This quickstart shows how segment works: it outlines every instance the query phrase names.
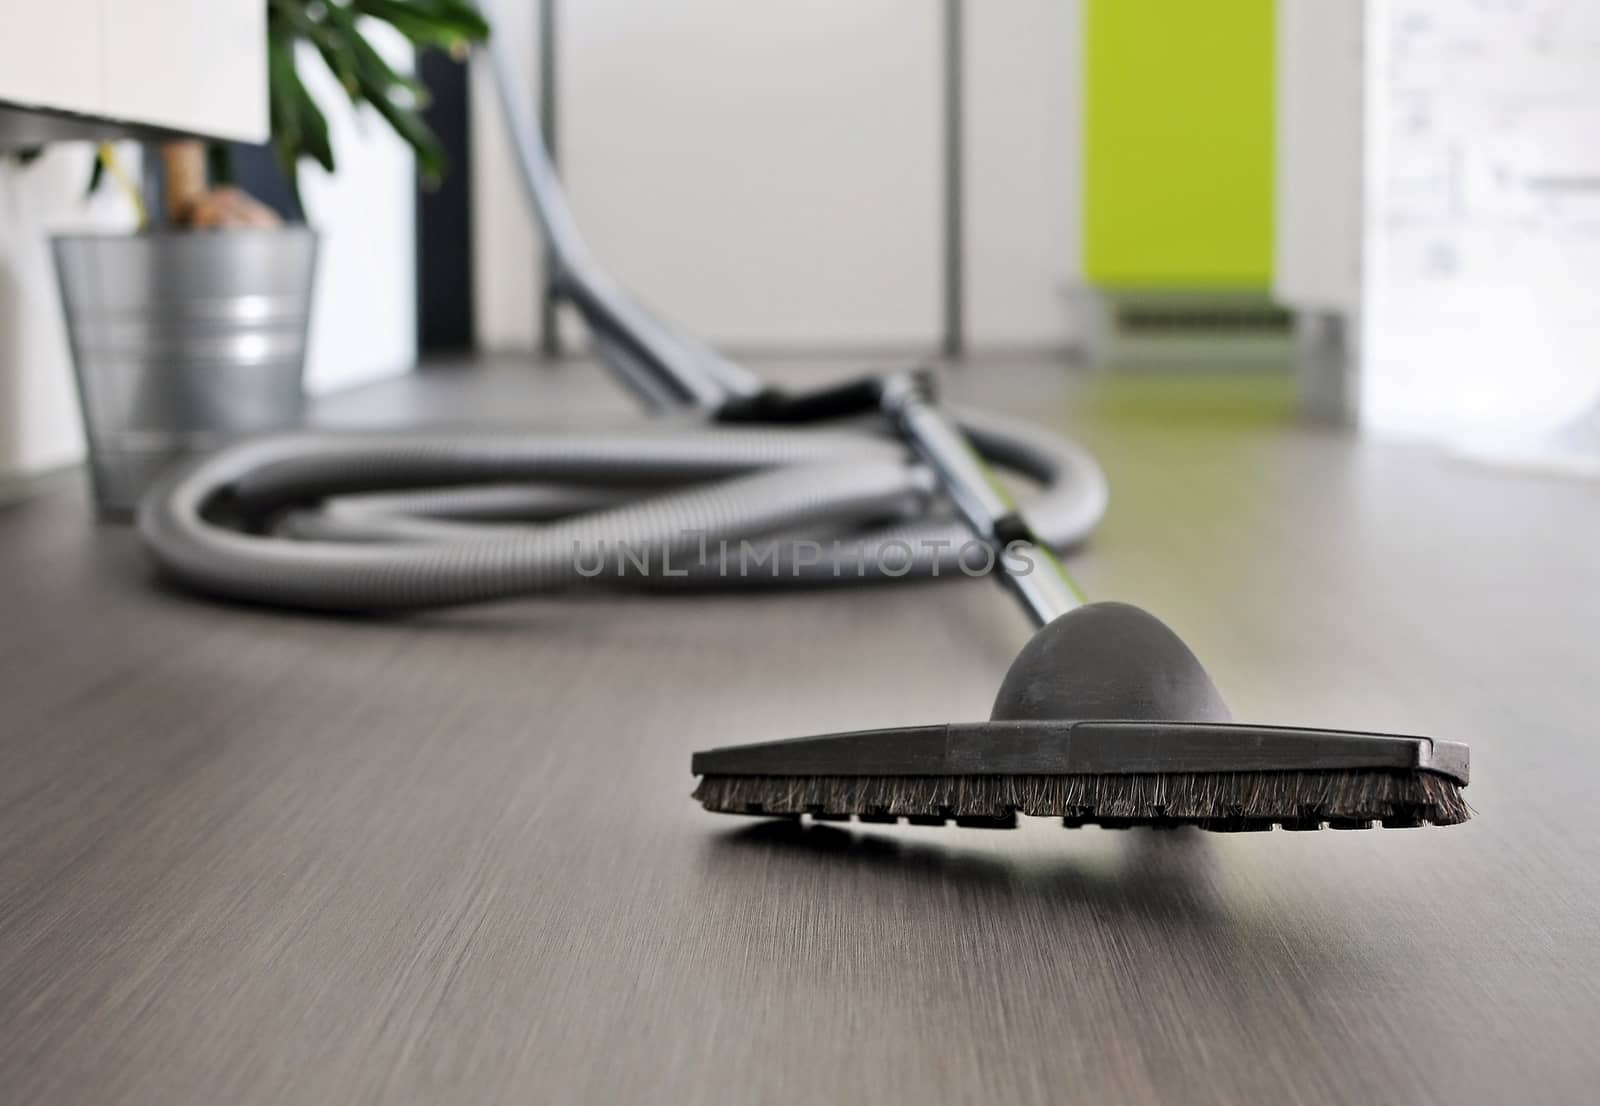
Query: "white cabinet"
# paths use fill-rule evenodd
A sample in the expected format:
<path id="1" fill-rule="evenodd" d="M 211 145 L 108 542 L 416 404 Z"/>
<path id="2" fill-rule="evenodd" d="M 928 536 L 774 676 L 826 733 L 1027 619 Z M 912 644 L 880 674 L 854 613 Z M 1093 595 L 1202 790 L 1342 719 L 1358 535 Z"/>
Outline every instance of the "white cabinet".
<path id="1" fill-rule="evenodd" d="M 21 0 L 0 0 L 0 100 L 13 101 L 22 106 L 51 108 L 86 113 L 99 113 L 104 103 L 103 73 L 97 31 L 103 0 L 52 0 L 44 3 Z"/>
<path id="2" fill-rule="evenodd" d="M 0 103 L 72 113 L 214 137 L 262 142 L 268 135 L 266 80 L 266 4 L 257 0 L 0 0 Z"/>
<path id="3" fill-rule="evenodd" d="M 263 141 L 267 136 L 267 101 L 265 3 L 260 0 L 164 0 L 131 4 L 125 0 L 103 0 L 103 36 L 107 112 L 115 116 L 180 130 L 247 141 Z"/>

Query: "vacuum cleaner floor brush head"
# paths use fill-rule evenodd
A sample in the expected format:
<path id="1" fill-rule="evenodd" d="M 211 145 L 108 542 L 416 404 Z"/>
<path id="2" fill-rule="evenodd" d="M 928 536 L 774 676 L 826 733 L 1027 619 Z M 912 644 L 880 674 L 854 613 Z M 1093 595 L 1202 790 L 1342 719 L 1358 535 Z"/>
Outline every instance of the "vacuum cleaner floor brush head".
<path id="1" fill-rule="evenodd" d="M 694 796 L 710 811 L 762 816 L 1009 827 L 1019 814 L 1060 818 L 1065 826 L 1193 825 L 1223 831 L 1448 825 L 1466 821 L 1472 814 L 1461 792 L 1469 780 L 1467 746 L 1418 737 L 1232 723 L 1212 682 L 1187 647 L 1162 623 L 1136 607 L 1102 602 L 1071 611 L 1039 631 L 1010 668 L 989 721 L 846 733 L 717 749 L 696 754 L 691 769 L 703 778 Z"/>

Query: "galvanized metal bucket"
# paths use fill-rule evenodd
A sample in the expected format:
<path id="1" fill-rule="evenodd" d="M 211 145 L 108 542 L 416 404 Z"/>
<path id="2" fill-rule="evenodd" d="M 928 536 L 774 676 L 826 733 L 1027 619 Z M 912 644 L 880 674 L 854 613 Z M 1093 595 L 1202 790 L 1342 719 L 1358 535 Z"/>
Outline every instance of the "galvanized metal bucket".
<path id="1" fill-rule="evenodd" d="M 195 231 L 138 235 L 72 235 L 55 237 L 53 244 L 85 426 L 95 499 L 103 517 L 130 516 L 142 492 L 169 464 L 240 434 L 293 427 L 303 414 L 303 374 L 317 241 L 311 230 L 295 227 L 265 230 Z"/>

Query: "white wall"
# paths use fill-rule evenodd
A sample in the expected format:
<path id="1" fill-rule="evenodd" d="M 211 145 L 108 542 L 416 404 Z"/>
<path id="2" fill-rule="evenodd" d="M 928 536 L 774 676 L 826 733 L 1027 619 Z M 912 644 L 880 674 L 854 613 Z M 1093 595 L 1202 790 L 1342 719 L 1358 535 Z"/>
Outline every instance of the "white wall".
<path id="1" fill-rule="evenodd" d="M 1356 311 L 1361 289 L 1362 198 L 1365 13 L 1368 5 L 1361 0 L 1279 0 L 1277 11 L 1275 245 L 1273 290 L 1276 300 L 1296 309 L 1348 313 Z"/>
<path id="2" fill-rule="evenodd" d="M 640 0 L 591 0 L 560 9 L 560 152 L 576 212 L 603 263 L 663 315 L 721 344 L 748 349 L 929 349 L 942 333 L 942 86 L 939 4 L 920 0 L 864 0 L 772 5 L 703 0 L 656 6 Z M 1075 339 L 1071 292 L 1079 276 L 1080 8 L 1077 0 L 989 0 L 968 4 L 967 321 L 976 348 L 1068 345 Z M 538 248 L 515 176 L 486 72 L 478 72 L 474 86 L 475 240 L 479 338 L 486 348 L 530 348 L 537 339 Z M 523 54 L 530 91 L 536 47 L 536 4 L 503 5 L 501 33 Z"/>
<path id="3" fill-rule="evenodd" d="M 1080 329 L 1082 130 L 1082 9 L 1078 0 L 970 0 L 966 7 L 966 307 L 969 344 L 977 350 L 1071 346 L 1084 340 Z"/>
<path id="4" fill-rule="evenodd" d="M 743 0 L 705 0 L 667 5 L 626 0 L 589 0 L 565 7 L 561 48 L 565 172 L 578 216 L 598 253 L 624 282 L 685 327 L 730 346 L 927 346 L 939 335 L 940 128 L 938 6 L 923 0 L 837 0 L 808 4 L 751 4 Z"/>

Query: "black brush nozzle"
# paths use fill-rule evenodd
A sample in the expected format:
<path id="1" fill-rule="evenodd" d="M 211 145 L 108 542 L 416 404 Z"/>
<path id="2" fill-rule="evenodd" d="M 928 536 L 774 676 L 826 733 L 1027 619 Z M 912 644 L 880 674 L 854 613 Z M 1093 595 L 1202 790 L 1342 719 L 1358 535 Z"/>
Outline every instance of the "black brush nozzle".
<path id="1" fill-rule="evenodd" d="M 1125 603 L 1098 603 L 1075 609 L 1036 632 L 1007 672 L 988 722 L 943 724 L 845 733 L 723 748 L 695 754 L 691 770 L 704 778 L 695 796 L 712 811 L 765 815 L 863 816 L 875 821 L 979 818 L 1003 825 L 1016 813 L 1060 817 L 1068 824 L 1192 823 L 1216 829 L 1313 828 L 1323 825 L 1455 823 L 1471 815 L 1459 791 L 1468 781 L 1468 751 L 1464 745 L 1420 737 L 1233 723 L 1216 687 L 1188 647 L 1156 617 Z"/>

